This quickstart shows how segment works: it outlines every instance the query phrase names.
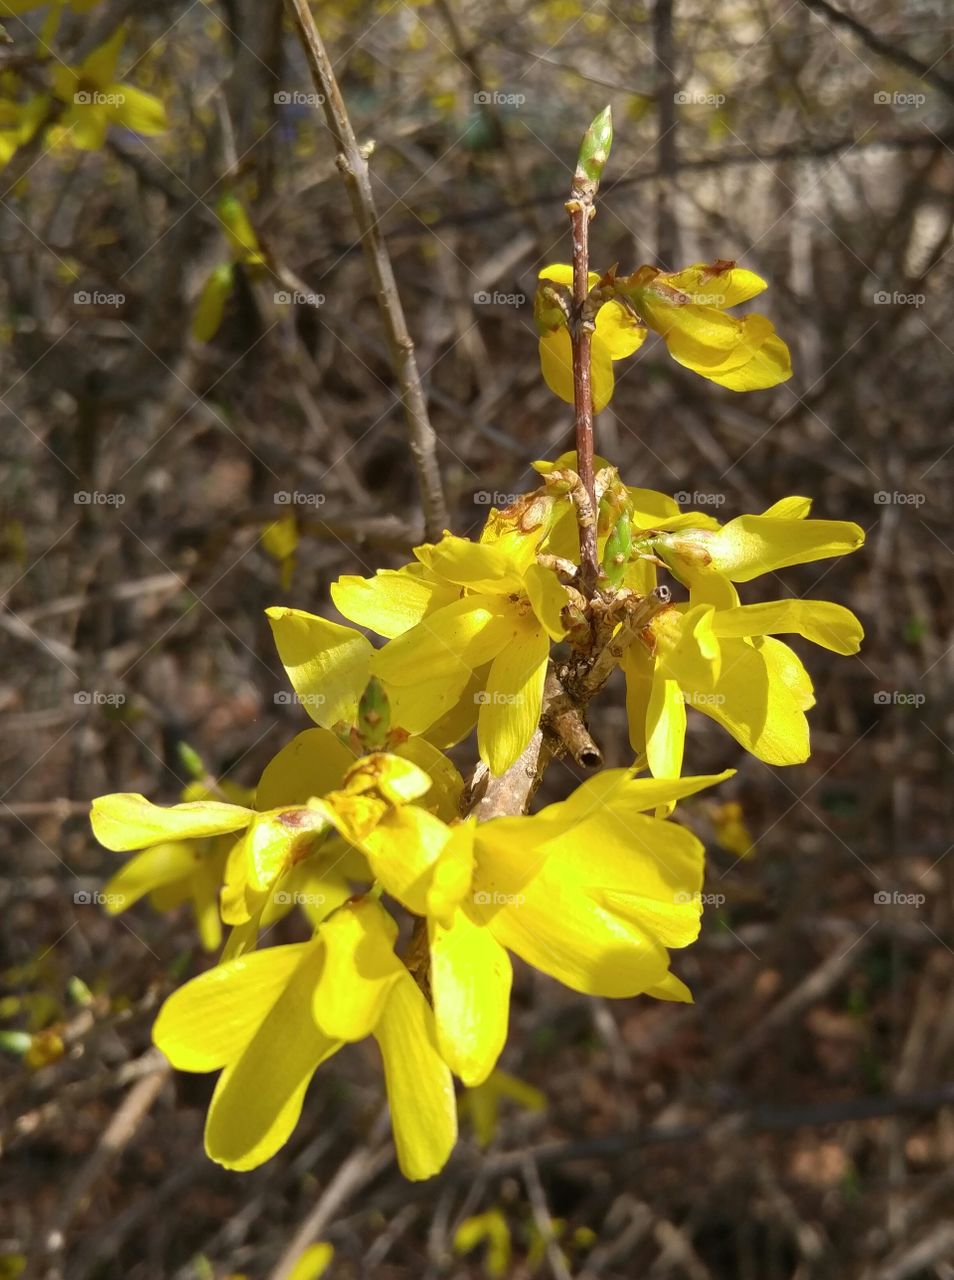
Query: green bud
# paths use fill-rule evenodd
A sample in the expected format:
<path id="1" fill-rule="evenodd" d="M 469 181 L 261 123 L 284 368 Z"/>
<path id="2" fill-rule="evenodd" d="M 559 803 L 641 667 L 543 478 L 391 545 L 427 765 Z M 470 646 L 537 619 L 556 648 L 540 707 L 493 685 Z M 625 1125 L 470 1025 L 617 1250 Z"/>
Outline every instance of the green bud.
<path id="1" fill-rule="evenodd" d="M 364 747 L 369 750 L 379 750 L 385 747 L 390 729 L 390 708 L 388 699 L 383 687 L 375 677 L 371 678 L 359 702 L 357 727 L 359 736 Z"/>
<path id="2" fill-rule="evenodd" d="M 188 778 L 195 781 L 201 781 L 208 777 L 208 771 L 198 752 L 191 745 L 181 740 L 177 745 L 177 753 Z"/>
<path id="3" fill-rule="evenodd" d="M 613 135 L 611 106 L 607 106 L 591 123 L 583 139 L 579 155 L 575 177 L 575 185 L 586 184 L 594 187 L 599 184 L 611 150 Z"/>
<path id="4" fill-rule="evenodd" d="M 602 565 L 608 584 L 614 588 L 621 587 L 632 548 L 632 533 L 631 520 L 625 512 L 616 523 L 605 545 Z"/>

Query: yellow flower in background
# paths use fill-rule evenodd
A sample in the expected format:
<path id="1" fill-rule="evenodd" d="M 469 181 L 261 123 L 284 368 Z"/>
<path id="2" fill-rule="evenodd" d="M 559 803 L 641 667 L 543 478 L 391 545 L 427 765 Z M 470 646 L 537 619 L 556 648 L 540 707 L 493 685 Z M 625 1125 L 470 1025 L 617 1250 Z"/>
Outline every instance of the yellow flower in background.
<path id="1" fill-rule="evenodd" d="M 512 532 L 493 543 L 476 543 L 446 534 L 440 543 L 414 549 L 424 573 L 405 571 L 368 579 L 344 576 L 331 588 L 335 604 L 345 616 L 393 638 L 371 658 L 371 669 L 394 693 L 401 724 L 415 731 L 423 731 L 459 706 L 464 733 L 476 722 L 480 756 L 496 776 L 504 772 L 522 754 L 539 722 L 551 642 L 565 635 L 560 614 L 568 596 L 554 573 L 536 563 L 536 538 Z"/>
<path id="2" fill-rule="evenodd" d="M 125 40 L 125 31 L 121 26 L 106 43 L 88 55 L 78 67 L 70 67 L 60 64 L 52 68 L 53 93 L 65 106 L 57 124 L 50 132 L 53 144 L 73 146 L 85 150 L 96 150 L 103 147 L 110 125 L 118 125 L 149 137 L 164 132 L 167 126 L 164 106 L 159 99 L 115 78 L 117 65 Z"/>
<path id="3" fill-rule="evenodd" d="M 754 312 L 739 318 L 727 315 L 725 311 L 758 295 L 767 287 L 767 282 L 751 271 L 736 267 L 734 262 L 720 260 L 710 265 L 696 264 L 678 272 L 666 273 L 645 265 L 628 277 L 615 280 L 615 289 L 629 299 L 642 322 L 663 337 L 670 355 L 682 365 L 723 387 L 740 392 L 772 387 L 792 377 L 789 350 L 767 318 Z"/>
<path id="4" fill-rule="evenodd" d="M 599 308 L 591 341 L 591 378 L 594 412 L 600 411 L 611 399 L 614 388 L 613 362 L 635 353 L 645 340 L 647 331 L 623 304 L 610 300 Z M 549 388 L 560 398 L 570 404 L 574 404 L 574 390 L 571 341 L 564 314 L 560 308 L 547 304 L 545 287 L 538 289 L 535 305 L 535 318 L 540 335 L 539 350 L 542 373 Z M 552 264 L 539 271 L 539 280 L 573 288 L 573 267 L 568 264 Z M 591 289 L 600 281 L 599 273 L 589 272 L 588 282 Z"/>
<path id="5" fill-rule="evenodd" d="M 546 1096 L 538 1089 L 524 1081 L 500 1069 L 495 1069 L 481 1084 L 465 1090 L 460 1100 L 459 1109 L 461 1115 L 467 1114 L 470 1118 L 476 1139 L 480 1146 L 486 1147 L 493 1141 L 498 1129 L 500 1105 L 503 1100 L 509 1100 L 525 1110 L 540 1112 L 546 1109 Z"/>
<path id="6" fill-rule="evenodd" d="M 458 1136 L 452 1073 L 437 1051 L 433 1014 L 419 987 L 393 951 L 398 926 L 375 900 L 366 898 L 344 904 L 327 919 L 310 942 L 269 948 L 229 961 L 191 980 L 166 1000 L 152 1029 L 155 1043 L 177 1069 L 198 1072 L 222 1070 L 209 1109 L 204 1137 L 209 1158 L 235 1171 L 255 1168 L 273 1156 L 291 1135 L 299 1119 L 306 1090 L 315 1070 L 348 1043 L 374 1036 L 382 1056 L 399 1167 L 412 1180 L 430 1177 L 444 1165 Z"/>

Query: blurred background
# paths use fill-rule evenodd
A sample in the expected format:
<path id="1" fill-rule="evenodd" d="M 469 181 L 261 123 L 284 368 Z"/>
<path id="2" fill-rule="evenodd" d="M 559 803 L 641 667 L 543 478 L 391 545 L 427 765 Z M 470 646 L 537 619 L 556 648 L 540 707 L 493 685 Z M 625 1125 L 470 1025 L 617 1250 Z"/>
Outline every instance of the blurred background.
<path id="1" fill-rule="evenodd" d="M 174 803 L 184 782 L 180 743 L 190 744 L 213 774 L 249 786 L 279 747 L 310 722 L 290 698 L 262 610 L 280 602 L 333 616 L 327 586 L 338 576 L 403 563 L 423 528 L 405 427 L 354 222 L 304 60 L 278 0 L 82 0 L 43 7 L 8 1 L 0 10 L 0 395 L 2 994 L 0 1276 L 200 1280 L 273 1275 L 293 1239 L 332 1242 L 331 1277 L 686 1277 L 690 1280 L 949 1280 L 954 1276 L 954 978 L 951 831 L 954 394 L 954 20 L 945 0 L 740 0 L 739 4 L 561 0 L 330 1 L 314 8 L 361 141 L 371 143 L 374 193 L 424 377 L 454 532 L 475 535 L 490 506 L 535 486 L 529 463 L 572 446 L 571 414 L 540 378 L 531 305 L 538 268 L 571 255 L 563 205 L 583 128 L 610 101 L 617 134 L 590 240 L 597 268 L 736 259 L 771 281 L 759 304 L 791 346 L 796 376 L 777 390 L 735 396 L 676 366 L 655 339 L 617 368 L 617 395 L 597 423 L 597 447 L 628 480 L 728 519 L 794 493 L 813 496 L 815 516 L 857 520 L 868 544 L 850 559 L 803 566 L 742 589 L 744 601 L 798 593 L 849 604 L 868 632 L 860 657 L 842 658 L 794 640 L 816 683 L 812 760 L 787 771 L 763 767 L 702 716 L 691 716 L 687 772 L 738 767 L 721 794 L 680 808 L 711 849 L 703 937 L 674 966 L 695 991 L 695 1006 L 586 1000 L 520 968 L 503 1068 L 515 1079 L 465 1113 L 457 1156 L 434 1183 L 404 1183 L 380 1123 L 380 1067 L 366 1044 L 321 1070 L 294 1138 L 275 1160 L 251 1174 L 231 1175 L 206 1161 L 200 1139 L 211 1080 L 165 1075 L 149 1045 L 149 1026 L 164 995 L 206 964 L 187 913 L 138 908 L 111 920 L 96 899 L 119 860 L 94 845 L 85 816 L 90 796 L 118 789 Z M 73 91 L 117 95 L 126 85 L 163 101 L 164 130 L 115 109 L 88 150 L 71 144 Z M 621 690 L 613 686 L 592 715 L 609 763 L 628 761 Z M 541 799 L 566 795 L 575 778 L 557 765 Z M 282 937 L 303 937 L 304 922 L 289 916 Z"/>

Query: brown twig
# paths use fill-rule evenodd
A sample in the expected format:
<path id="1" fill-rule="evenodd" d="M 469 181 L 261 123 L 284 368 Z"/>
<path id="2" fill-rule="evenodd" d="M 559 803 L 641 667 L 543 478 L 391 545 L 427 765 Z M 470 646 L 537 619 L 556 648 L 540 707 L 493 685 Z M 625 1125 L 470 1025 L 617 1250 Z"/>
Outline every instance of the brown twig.
<path id="1" fill-rule="evenodd" d="M 577 470 L 593 511 L 596 506 L 595 495 L 593 409 L 591 375 L 591 353 L 592 325 L 583 320 L 583 311 L 588 293 L 589 257 L 588 232 L 589 222 L 595 211 L 592 192 L 588 201 L 580 195 L 576 178 L 566 207 L 571 221 L 573 247 L 573 300 L 574 322 L 570 330 L 573 367 Z M 594 521 L 581 519 L 579 523 L 580 535 L 580 585 L 585 595 L 591 595 L 598 579 L 597 546 L 597 533 Z"/>
<path id="2" fill-rule="evenodd" d="M 421 496 L 426 535 L 431 540 L 438 540 L 449 522 L 436 454 L 436 436 L 429 418 L 426 399 L 388 251 L 383 239 L 371 185 L 366 152 L 358 143 L 332 65 L 306 0 L 286 0 L 286 7 L 303 47 L 315 86 L 321 98 L 325 120 L 337 148 L 337 164 L 346 185 L 386 331 L 391 360 L 400 389 Z"/>

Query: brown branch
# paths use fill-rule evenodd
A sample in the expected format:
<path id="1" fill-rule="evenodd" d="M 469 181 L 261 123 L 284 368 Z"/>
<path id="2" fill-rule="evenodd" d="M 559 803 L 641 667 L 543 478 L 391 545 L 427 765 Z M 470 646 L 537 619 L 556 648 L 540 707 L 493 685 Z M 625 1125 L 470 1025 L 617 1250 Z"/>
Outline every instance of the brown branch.
<path id="1" fill-rule="evenodd" d="M 427 539 L 438 540 L 449 522 L 436 454 L 436 436 L 429 418 L 426 399 L 388 251 L 381 234 L 365 150 L 358 143 L 331 62 L 306 0 L 286 0 L 286 7 L 301 41 L 316 89 L 321 97 L 325 120 L 337 147 L 337 164 L 346 185 L 384 323 L 392 364 L 400 390 L 420 491 Z"/>
<path id="2" fill-rule="evenodd" d="M 577 465 L 576 469 L 588 498 L 592 514 L 596 508 L 595 494 L 593 408 L 591 377 L 591 354 L 592 324 L 584 320 L 583 311 L 589 291 L 589 249 L 588 240 L 589 222 L 595 211 L 593 203 L 595 192 L 591 193 L 588 201 L 577 193 L 577 183 L 575 179 L 571 197 L 566 206 L 571 221 L 573 248 L 573 300 L 574 322 L 570 329 L 572 347 Z M 579 519 L 580 545 L 580 585 L 585 595 L 590 596 L 595 588 L 599 570 L 597 559 L 597 534 L 595 520 Z"/>

